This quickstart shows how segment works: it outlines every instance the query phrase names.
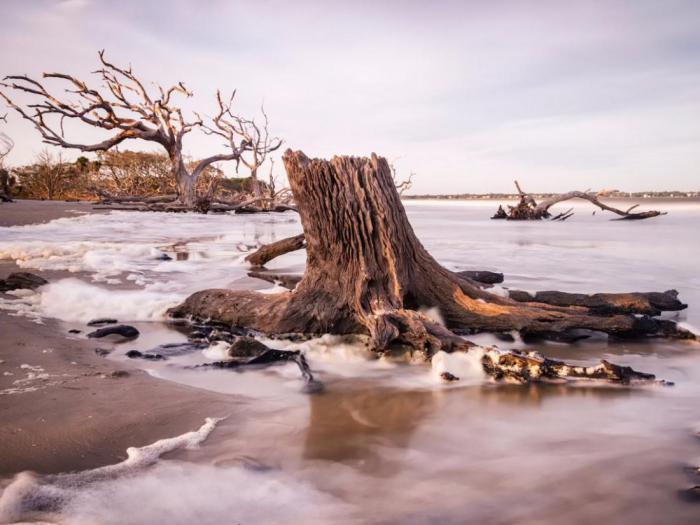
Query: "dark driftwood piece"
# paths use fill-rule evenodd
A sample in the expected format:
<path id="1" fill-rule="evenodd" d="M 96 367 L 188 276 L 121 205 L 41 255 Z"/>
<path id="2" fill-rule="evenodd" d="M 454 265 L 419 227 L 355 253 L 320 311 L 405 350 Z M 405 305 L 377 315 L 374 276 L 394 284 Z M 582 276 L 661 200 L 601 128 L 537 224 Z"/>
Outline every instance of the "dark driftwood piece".
<path id="1" fill-rule="evenodd" d="M 605 211 L 609 211 L 619 216 L 616 220 L 640 220 L 664 215 L 667 213 L 654 210 L 642 212 L 632 212 L 640 205 L 636 204 L 625 210 L 615 208 L 600 201 L 598 197 L 605 196 L 604 192 L 596 194 L 589 191 L 584 192 L 578 191 L 573 191 L 545 198 L 538 204 L 532 196 L 524 192 L 517 181 L 514 182 L 520 196 L 520 202 L 515 206 L 508 206 L 508 213 L 500 205 L 495 215 L 490 218 L 495 219 L 520 220 L 538 220 L 550 218 L 557 221 L 565 221 L 573 215 L 572 208 L 553 217 L 548 210 L 555 204 L 576 198 L 586 200 Z"/>
<path id="2" fill-rule="evenodd" d="M 304 234 L 299 235 L 264 245 L 256 251 L 246 257 L 245 260 L 253 266 L 261 267 L 271 260 L 281 255 L 304 248 L 306 246 Z"/>
<path id="3" fill-rule="evenodd" d="M 304 276 L 293 291 L 274 294 L 216 289 L 197 292 L 180 305 L 170 310 L 170 315 L 219 322 L 227 326 L 252 329 L 267 334 L 366 334 L 370 348 L 378 352 L 409 350 L 427 357 L 438 351 L 467 351 L 475 345 L 455 334 L 454 330 L 504 332 L 516 330 L 529 334 L 557 334 L 579 328 L 623 336 L 694 337 L 672 323 L 633 313 L 604 315 L 584 306 L 557 306 L 536 302 L 523 303 L 490 293 L 471 280 L 462 278 L 439 265 L 422 246 L 412 230 L 392 180 L 387 160 L 374 155 L 370 158 L 336 157 L 330 160 L 309 159 L 301 152 L 287 151 L 283 157 L 300 216 L 306 242 L 307 261 Z M 444 327 L 419 311 L 423 307 L 437 307 L 446 323 Z M 498 361 L 492 366 L 507 368 Z"/>
<path id="4" fill-rule="evenodd" d="M 520 302 L 536 302 L 565 307 L 572 306 L 585 307 L 599 314 L 637 313 L 654 316 L 659 314 L 663 311 L 679 311 L 685 309 L 687 305 L 678 300 L 678 293 L 675 289 L 664 292 L 630 293 L 600 293 L 592 294 L 570 293 L 555 291 L 541 291 L 534 294 L 518 290 L 509 290 L 509 297 Z"/>
<path id="5" fill-rule="evenodd" d="M 631 368 L 614 364 L 602 359 L 600 364 L 591 367 L 570 365 L 564 362 L 545 358 L 535 353 L 523 353 L 516 351 L 504 353 L 491 351 L 485 354 L 482 359 L 482 365 L 486 373 L 498 380 L 508 379 L 520 382 L 536 382 L 546 380 L 569 379 L 594 379 L 603 380 L 626 384 L 636 381 L 655 381 L 655 375 L 636 371 Z M 665 384 L 671 383 L 661 381 Z"/>
<path id="6" fill-rule="evenodd" d="M 262 367 L 276 363 L 291 362 L 295 363 L 298 367 L 305 384 L 304 389 L 307 393 L 315 393 L 323 390 L 323 385 L 315 379 L 311 371 L 311 367 L 302 353 L 298 350 L 276 350 L 272 348 L 268 348 L 259 343 L 264 349 L 252 357 L 248 356 L 241 359 L 235 359 L 227 361 L 216 361 L 204 365 L 216 368 L 223 368 L 244 369 L 247 367 Z"/>
<path id="7" fill-rule="evenodd" d="M 479 270 L 474 271 L 470 270 L 455 272 L 459 277 L 469 279 L 484 284 L 496 284 L 504 282 L 504 277 L 503 273 Z"/>

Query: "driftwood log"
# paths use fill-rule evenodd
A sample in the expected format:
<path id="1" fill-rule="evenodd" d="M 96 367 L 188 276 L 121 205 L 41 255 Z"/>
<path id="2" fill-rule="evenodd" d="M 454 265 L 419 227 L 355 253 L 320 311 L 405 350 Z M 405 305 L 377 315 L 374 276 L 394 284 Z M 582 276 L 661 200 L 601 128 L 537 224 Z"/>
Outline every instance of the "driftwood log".
<path id="1" fill-rule="evenodd" d="M 244 327 L 270 335 L 296 333 L 309 334 L 365 334 L 371 349 L 377 352 L 410 351 L 429 358 L 438 351 L 467 351 L 474 345 L 455 333 L 519 331 L 532 334 L 561 333 L 576 329 L 592 330 L 623 337 L 654 336 L 693 338 L 692 334 L 667 321 L 663 321 L 635 312 L 604 315 L 586 306 L 559 306 L 538 302 L 522 302 L 490 293 L 472 279 L 462 277 L 442 267 L 423 247 L 414 234 L 392 180 L 390 167 L 384 158 L 335 157 L 331 160 L 309 159 L 302 152 L 287 150 L 283 158 L 303 226 L 307 257 L 305 273 L 293 291 L 274 294 L 216 289 L 197 292 L 180 305 L 170 310 L 172 317 L 215 321 L 234 327 Z M 421 312 L 422 308 L 437 308 L 444 320 L 444 326 Z"/>
<path id="2" fill-rule="evenodd" d="M 536 220 L 549 219 L 557 221 L 565 221 L 573 215 L 573 208 L 552 217 L 549 209 L 556 204 L 573 199 L 587 200 L 602 210 L 611 212 L 619 216 L 616 220 L 640 220 L 664 215 L 667 213 L 654 210 L 639 212 L 634 211 L 639 205 L 634 205 L 625 210 L 615 208 L 600 201 L 599 198 L 605 196 L 606 192 L 593 193 L 589 191 L 584 192 L 574 191 L 548 197 L 537 203 L 533 197 L 522 190 L 517 180 L 515 184 L 521 199 L 516 206 L 508 206 L 508 213 L 500 205 L 496 212 L 491 218 L 495 219 L 518 220 Z"/>
<path id="3" fill-rule="evenodd" d="M 245 260 L 255 267 L 261 267 L 271 260 L 284 254 L 304 248 L 306 246 L 304 234 L 299 235 L 264 245 L 256 251 L 246 257 Z"/>

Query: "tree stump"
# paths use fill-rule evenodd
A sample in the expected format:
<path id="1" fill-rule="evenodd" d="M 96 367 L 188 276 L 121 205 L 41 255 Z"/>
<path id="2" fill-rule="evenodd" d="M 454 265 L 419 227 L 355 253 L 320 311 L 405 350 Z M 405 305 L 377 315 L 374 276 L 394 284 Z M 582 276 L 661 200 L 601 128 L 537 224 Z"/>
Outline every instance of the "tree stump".
<path id="1" fill-rule="evenodd" d="M 208 319 L 269 334 L 304 333 L 367 334 L 371 348 L 380 352 L 398 347 L 423 352 L 429 356 L 440 350 L 451 351 L 468 348 L 470 344 L 450 330 L 473 332 L 518 330 L 525 334 L 544 334 L 565 332 L 571 329 L 589 329 L 621 336 L 688 336 L 688 332 L 636 312 L 620 314 L 602 314 L 584 306 L 564 306 L 532 302 L 520 302 L 490 293 L 468 278 L 461 277 L 443 267 L 424 249 L 410 225 L 392 179 L 391 169 L 386 160 L 373 154 L 370 158 L 337 156 L 329 160 L 307 158 L 302 152 L 286 150 L 283 159 L 303 226 L 307 257 L 305 274 L 293 291 L 274 294 L 216 289 L 197 292 L 169 312 L 174 316 Z M 438 308 L 445 326 L 420 312 L 426 308 Z"/>

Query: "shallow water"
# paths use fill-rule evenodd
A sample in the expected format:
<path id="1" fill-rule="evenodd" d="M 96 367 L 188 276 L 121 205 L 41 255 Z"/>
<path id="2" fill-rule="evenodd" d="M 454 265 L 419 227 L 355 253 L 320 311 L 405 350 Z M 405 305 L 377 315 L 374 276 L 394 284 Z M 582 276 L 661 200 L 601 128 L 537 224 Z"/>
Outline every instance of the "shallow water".
<path id="1" fill-rule="evenodd" d="M 303 395 L 298 370 L 291 364 L 250 372 L 183 367 L 214 360 L 200 351 L 141 365 L 155 376 L 234 395 L 231 413 L 196 449 L 175 449 L 146 469 L 140 465 L 108 477 L 86 475 L 79 484 L 71 475 L 15 480 L 0 498 L 0 518 L 49 520 L 71 523 L 494 523 L 700 523 L 700 504 L 684 501 L 678 492 L 700 482 L 683 467 L 700 465 L 700 356 L 697 344 L 658 342 L 610 342 L 603 336 L 571 345 L 541 344 L 529 347 L 550 356 L 593 364 L 602 356 L 675 382 L 675 387 L 646 386 L 624 387 L 594 384 L 517 386 L 493 384 L 477 371 L 448 387 L 434 380 L 429 367 L 369 359 L 361 341 L 329 337 L 301 344 L 275 342 L 276 347 L 301 347 L 326 390 L 320 395 Z M 43 225 L 0 229 L 0 257 L 16 259 L 24 267 L 76 271 L 76 278 L 52 282 L 37 294 L 1 302 L 0 307 L 26 315 L 58 317 L 66 328 L 83 328 L 89 318 L 112 315 L 139 327 L 143 334 L 136 342 L 117 345 L 109 358 L 121 360 L 129 349 L 147 350 L 161 343 L 185 341 L 185 336 L 160 321 L 165 310 L 193 291 L 206 287 L 270 288 L 270 284 L 246 278 L 245 254 L 255 245 L 300 232 L 296 215 L 224 216 L 114 213 L 59 220 Z M 449 269 L 494 269 L 506 273 L 505 286 L 527 290 L 608 291 L 677 289 L 690 308 L 677 317 L 690 327 L 700 327 L 700 278 L 698 274 L 700 205 L 663 203 L 670 215 L 642 222 L 612 222 L 583 203 L 566 223 L 517 223 L 488 220 L 496 205 L 492 202 L 409 202 L 405 207 L 418 236 L 430 252 Z M 282 271 L 301 271 L 303 252 L 277 259 L 270 267 Z M 526 347 L 518 343 L 498 343 L 501 348 Z M 493 344 L 487 335 L 472 339 Z M 158 260 L 164 252 L 173 260 Z"/>

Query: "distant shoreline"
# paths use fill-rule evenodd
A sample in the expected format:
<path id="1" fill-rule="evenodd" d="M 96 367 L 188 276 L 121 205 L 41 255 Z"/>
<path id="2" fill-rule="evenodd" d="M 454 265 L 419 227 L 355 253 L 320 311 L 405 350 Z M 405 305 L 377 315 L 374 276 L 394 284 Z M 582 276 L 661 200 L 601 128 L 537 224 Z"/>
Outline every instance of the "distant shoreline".
<path id="1" fill-rule="evenodd" d="M 601 197 L 601 200 L 608 201 L 644 201 L 667 202 L 700 202 L 700 192 L 686 192 L 691 195 L 667 195 L 650 193 L 640 194 L 618 194 Z M 401 196 L 401 200 L 424 200 L 449 201 L 518 201 L 520 197 L 518 194 L 489 194 L 487 195 L 405 195 Z M 540 200 L 558 194 L 554 193 L 545 193 L 541 194 L 528 194 L 536 200 Z"/>

